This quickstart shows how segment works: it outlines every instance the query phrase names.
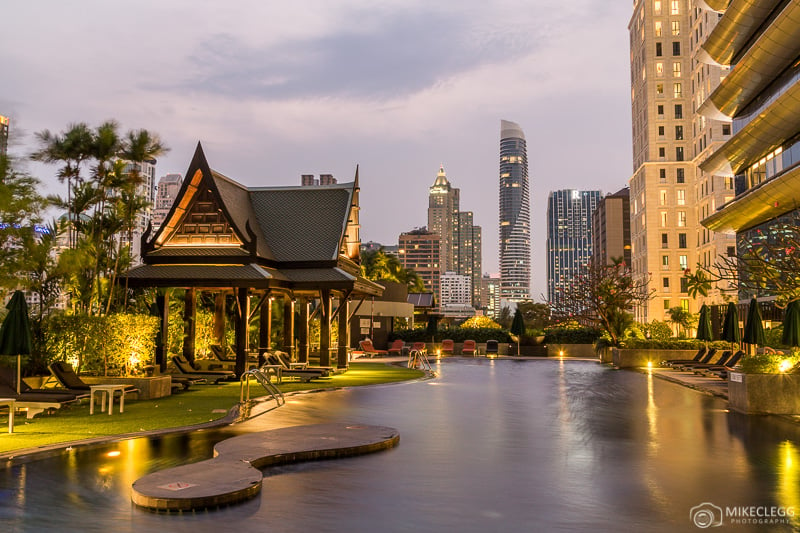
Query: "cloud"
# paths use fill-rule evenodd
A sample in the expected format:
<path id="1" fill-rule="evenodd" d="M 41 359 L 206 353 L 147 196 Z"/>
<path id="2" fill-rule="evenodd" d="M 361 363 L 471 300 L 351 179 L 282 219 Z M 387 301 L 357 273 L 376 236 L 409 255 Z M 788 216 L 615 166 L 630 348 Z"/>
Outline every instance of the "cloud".
<path id="1" fill-rule="evenodd" d="M 483 65 L 514 60 L 529 53 L 536 48 L 532 29 L 515 26 L 504 28 L 481 27 L 466 13 L 443 13 L 427 10 L 420 12 L 363 13 L 353 18 L 361 22 L 328 34 L 316 35 L 293 35 L 283 41 L 253 44 L 231 33 L 218 33 L 198 43 L 189 57 L 193 73 L 177 84 L 184 90 L 207 92 L 229 97 L 265 100 L 279 100 L 341 97 L 351 99 L 387 100 L 405 96 L 433 86 L 459 74 Z"/>

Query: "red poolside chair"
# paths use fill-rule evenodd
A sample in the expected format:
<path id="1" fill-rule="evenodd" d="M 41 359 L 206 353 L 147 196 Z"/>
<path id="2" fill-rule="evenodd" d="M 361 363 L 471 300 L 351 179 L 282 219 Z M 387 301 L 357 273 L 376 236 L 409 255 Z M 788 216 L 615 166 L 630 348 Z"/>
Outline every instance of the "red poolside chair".
<path id="1" fill-rule="evenodd" d="M 387 352 L 392 355 L 402 355 L 405 349 L 405 345 L 404 341 L 400 339 L 395 339 L 392 343 Z"/>
<path id="2" fill-rule="evenodd" d="M 461 351 L 462 355 L 470 355 L 475 356 L 477 352 L 477 348 L 475 340 L 465 340 L 462 347 Z"/>
<path id="3" fill-rule="evenodd" d="M 366 339 L 359 342 L 359 346 L 366 356 L 371 357 L 378 355 L 388 355 L 388 351 L 375 349 L 370 339 Z"/>
<path id="4" fill-rule="evenodd" d="M 426 343 L 424 342 L 414 342 L 411 347 L 412 352 L 413 351 L 420 351 L 427 352 L 426 347 Z"/>
<path id="5" fill-rule="evenodd" d="M 452 355 L 454 351 L 454 341 L 450 339 L 445 339 L 442 341 L 441 350 L 441 354 L 448 354 Z"/>

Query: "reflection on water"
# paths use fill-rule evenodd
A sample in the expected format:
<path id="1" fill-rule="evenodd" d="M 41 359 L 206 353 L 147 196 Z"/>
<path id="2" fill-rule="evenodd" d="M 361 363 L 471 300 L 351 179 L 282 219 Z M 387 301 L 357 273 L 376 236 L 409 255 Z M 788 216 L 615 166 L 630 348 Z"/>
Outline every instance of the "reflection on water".
<path id="1" fill-rule="evenodd" d="M 286 406 L 226 430 L 125 441 L 98 450 L 72 450 L 60 456 L 0 470 L 0 521 L 2 531 L 211 531 L 241 528 L 253 531 L 535 531 L 693 531 L 688 510 L 705 502 L 721 506 L 777 506 L 800 508 L 800 427 L 780 419 L 729 414 L 724 401 L 654 378 L 651 374 L 611 370 L 589 361 L 446 360 L 435 366 L 440 375 L 436 380 L 291 397 Z M 261 496 L 242 505 L 218 510 L 178 515 L 157 515 L 133 507 L 130 502 L 131 482 L 148 472 L 210 457 L 214 443 L 235 434 L 317 422 L 349 422 L 392 426 L 400 431 L 400 446 L 386 452 L 343 460 L 298 464 L 267 470 Z M 740 531 L 791 530 L 791 524 L 766 525 L 737 525 Z"/>

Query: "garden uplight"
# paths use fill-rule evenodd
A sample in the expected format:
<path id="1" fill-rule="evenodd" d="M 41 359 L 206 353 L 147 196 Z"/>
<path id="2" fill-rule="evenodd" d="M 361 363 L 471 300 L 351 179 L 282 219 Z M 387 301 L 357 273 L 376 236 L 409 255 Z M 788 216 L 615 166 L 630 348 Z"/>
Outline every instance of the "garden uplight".
<path id="1" fill-rule="evenodd" d="M 792 361 L 788 359 L 783 359 L 785 360 L 782 360 L 779 366 L 780 373 L 781 372 L 787 372 L 793 365 L 792 366 Z"/>

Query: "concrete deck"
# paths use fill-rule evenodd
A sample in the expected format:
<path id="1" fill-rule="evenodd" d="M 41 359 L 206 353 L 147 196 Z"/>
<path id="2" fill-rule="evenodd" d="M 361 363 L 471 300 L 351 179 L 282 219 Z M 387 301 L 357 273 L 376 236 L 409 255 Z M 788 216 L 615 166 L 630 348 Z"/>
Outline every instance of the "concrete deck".
<path id="1" fill-rule="evenodd" d="M 663 379 L 677 383 L 721 398 L 728 399 L 728 382 L 718 377 L 710 377 L 692 372 L 676 370 L 668 368 L 654 368 L 650 370 L 645 368 L 640 370 L 644 372 L 652 371 L 654 376 Z"/>
<path id="2" fill-rule="evenodd" d="M 291 427 L 237 436 L 218 443 L 214 449 L 214 458 L 149 474 L 134 482 L 132 488 L 132 500 L 135 505 L 156 511 L 184 511 L 211 508 L 243 501 L 260 493 L 263 477 L 260 468 L 303 461 L 353 456 L 391 448 L 399 442 L 399 433 L 393 428 L 378 426 L 331 424 L 318 424 Z"/>

